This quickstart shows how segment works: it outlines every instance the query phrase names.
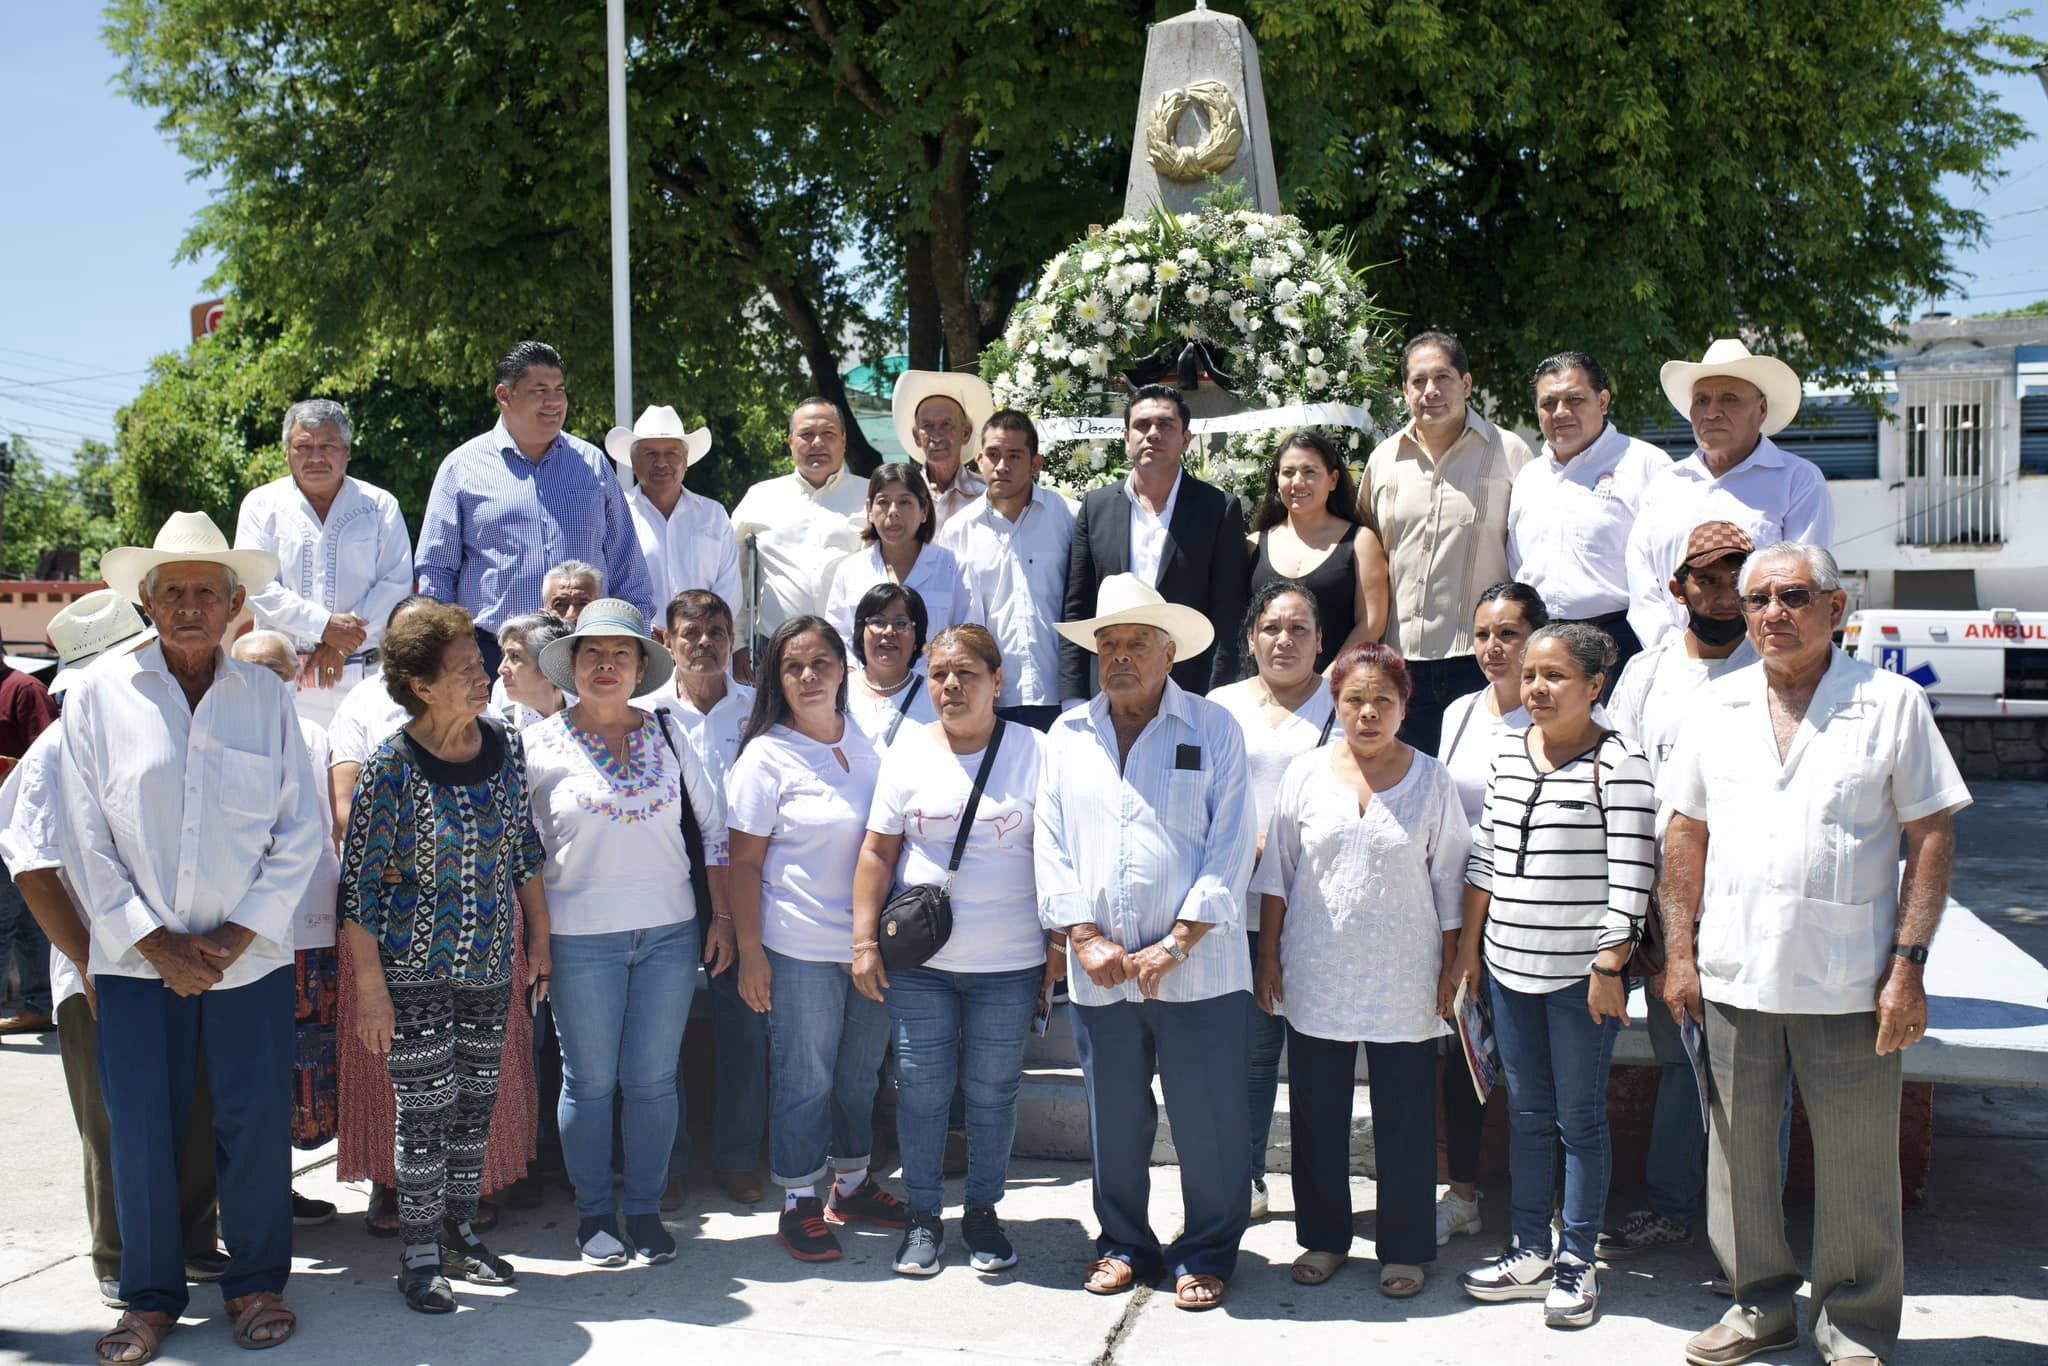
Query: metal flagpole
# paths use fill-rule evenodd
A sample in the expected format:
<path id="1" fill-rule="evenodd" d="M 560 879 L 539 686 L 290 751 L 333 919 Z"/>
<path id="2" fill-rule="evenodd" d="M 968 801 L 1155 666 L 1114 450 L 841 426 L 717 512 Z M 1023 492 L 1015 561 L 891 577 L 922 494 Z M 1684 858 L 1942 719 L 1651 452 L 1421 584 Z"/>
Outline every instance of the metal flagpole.
<path id="1" fill-rule="evenodd" d="M 607 25 L 613 333 L 615 368 L 615 425 L 630 428 L 633 422 L 630 299 L 630 269 L 628 253 L 628 206 L 624 0 L 607 0 Z"/>

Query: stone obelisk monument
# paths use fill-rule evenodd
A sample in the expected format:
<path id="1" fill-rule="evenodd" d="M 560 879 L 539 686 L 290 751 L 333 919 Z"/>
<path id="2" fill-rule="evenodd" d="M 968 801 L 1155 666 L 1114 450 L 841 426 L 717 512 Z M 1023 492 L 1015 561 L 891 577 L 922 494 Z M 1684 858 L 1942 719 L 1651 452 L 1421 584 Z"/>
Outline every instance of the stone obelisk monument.
<path id="1" fill-rule="evenodd" d="M 1160 206 L 1171 212 L 1185 212 L 1208 190 L 1207 177 L 1245 186 L 1249 207 L 1268 213 L 1281 213 L 1256 47 L 1251 32 L 1237 16 L 1211 11 L 1199 0 L 1196 9 L 1153 26 L 1149 31 L 1124 213 L 1139 217 Z"/>

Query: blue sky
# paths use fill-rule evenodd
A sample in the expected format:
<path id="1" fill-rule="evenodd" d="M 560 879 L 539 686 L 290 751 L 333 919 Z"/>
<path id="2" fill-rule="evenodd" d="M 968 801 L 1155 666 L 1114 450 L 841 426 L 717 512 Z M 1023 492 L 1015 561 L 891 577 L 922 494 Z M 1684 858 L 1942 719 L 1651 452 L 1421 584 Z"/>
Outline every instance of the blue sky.
<path id="1" fill-rule="evenodd" d="M 80 0 L 9 5 L 0 52 L 0 126 L 9 129 L 5 159 L 13 195 L 0 225 L 5 307 L 0 313 L 0 433 L 24 433 L 42 452 L 61 461 L 87 435 L 111 440 L 114 411 L 137 392 L 150 359 L 189 341 L 189 308 L 206 297 L 207 265 L 175 262 L 178 245 L 208 192 L 154 127 L 155 115 L 129 102 L 114 86 L 115 62 L 100 40 L 98 10 Z M 2000 309 L 2048 296 L 2048 92 L 2030 75 L 1996 82 L 1989 92 L 2027 119 L 2037 135 L 2006 156 L 2007 179 L 1981 194 L 1961 187 L 1958 194 L 1991 217 L 1989 244 L 1960 258 L 1970 277 L 1963 295 L 1934 304 L 1955 311 Z M 2038 15 L 2026 22 L 2048 33 L 2048 22 Z"/>

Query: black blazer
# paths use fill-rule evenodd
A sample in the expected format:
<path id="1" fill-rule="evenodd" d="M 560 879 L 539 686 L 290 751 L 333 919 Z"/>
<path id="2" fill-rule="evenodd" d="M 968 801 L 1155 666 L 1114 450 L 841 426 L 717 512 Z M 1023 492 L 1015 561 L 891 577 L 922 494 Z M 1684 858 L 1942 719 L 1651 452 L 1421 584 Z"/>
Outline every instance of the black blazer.
<path id="1" fill-rule="evenodd" d="M 1248 599 L 1250 571 L 1243 514 L 1235 497 L 1184 472 L 1179 485 L 1156 586 L 1167 601 L 1200 610 L 1216 629 L 1216 644 L 1198 657 L 1177 662 L 1172 677 L 1186 691 L 1199 696 L 1238 677 L 1241 650 L 1237 638 Z M 1072 537 L 1063 621 L 1077 621 L 1096 616 L 1098 586 L 1105 577 L 1130 571 L 1130 505 L 1122 480 L 1084 496 Z M 1060 674 L 1062 699 L 1092 698 L 1099 686 L 1095 655 L 1063 641 Z"/>

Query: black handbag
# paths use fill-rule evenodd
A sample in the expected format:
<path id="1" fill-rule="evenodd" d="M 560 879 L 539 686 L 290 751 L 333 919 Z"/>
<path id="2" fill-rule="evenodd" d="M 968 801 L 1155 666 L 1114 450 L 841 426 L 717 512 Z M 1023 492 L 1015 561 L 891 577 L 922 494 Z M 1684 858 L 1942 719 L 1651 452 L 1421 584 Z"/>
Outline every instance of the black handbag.
<path id="1" fill-rule="evenodd" d="M 702 832 L 683 775 L 683 760 L 672 733 L 666 712 L 658 707 L 653 713 L 660 726 L 665 743 L 677 760 L 680 797 L 680 827 L 690 867 L 689 875 L 700 931 L 700 941 L 708 932 L 714 913 L 710 893 Z"/>
<path id="2" fill-rule="evenodd" d="M 980 800 L 990 775 L 1007 722 L 998 719 L 976 774 L 970 796 L 962 812 L 943 885 L 915 884 L 899 888 L 890 896 L 881 913 L 877 937 L 885 970 L 911 969 L 927 962 L 943 948 L 954 929 L 950 890 L 966 848 Z"/>

